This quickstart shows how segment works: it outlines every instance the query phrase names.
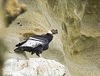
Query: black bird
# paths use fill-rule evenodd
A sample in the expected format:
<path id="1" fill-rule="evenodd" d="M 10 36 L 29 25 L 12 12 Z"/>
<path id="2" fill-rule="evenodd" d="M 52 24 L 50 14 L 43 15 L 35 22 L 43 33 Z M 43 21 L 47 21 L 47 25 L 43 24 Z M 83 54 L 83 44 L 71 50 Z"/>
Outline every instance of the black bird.
<path id="1" fill-rule="evenodd" d="M 46 51 L 49 47 L 49 43 L 52 41 L 53 37 L 53 34 L 58 34 L 58 30 L 56 29 L 57 30 L 51 29 L 53 30 L 49 30 L 45 35 L 37 35 L 30 37 L 24 41 L 16 45 L 17 48 L 13 51 L 17 52 L 20 51 L 24 51 L 31 52 L 31 55 L 35 53 L 36 53 L 36 55 L 40 57 L 40 56 L 45 49 Z"/>

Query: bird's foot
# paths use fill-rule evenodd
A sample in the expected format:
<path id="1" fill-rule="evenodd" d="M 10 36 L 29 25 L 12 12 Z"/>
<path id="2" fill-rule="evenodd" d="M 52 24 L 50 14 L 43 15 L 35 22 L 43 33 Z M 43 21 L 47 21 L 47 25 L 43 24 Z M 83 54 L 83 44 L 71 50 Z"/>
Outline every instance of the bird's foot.
<path id="1" fill-rule="evenodd" d="M 40 55 L 39 53 L 39 57 L 42 58 L 43 58 L 41 53 Z"/>

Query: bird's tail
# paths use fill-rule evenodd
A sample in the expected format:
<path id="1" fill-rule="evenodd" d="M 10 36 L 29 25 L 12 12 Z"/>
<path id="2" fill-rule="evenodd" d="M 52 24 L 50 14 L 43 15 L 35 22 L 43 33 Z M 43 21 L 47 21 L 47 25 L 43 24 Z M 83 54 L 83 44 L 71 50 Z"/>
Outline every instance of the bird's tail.
<path id="1" fill-rule="evenodd" d="M 17 48 L 13 50 L 16 52 L 20 51 L 24 51 L 24 49 L 20 47 Z"/>

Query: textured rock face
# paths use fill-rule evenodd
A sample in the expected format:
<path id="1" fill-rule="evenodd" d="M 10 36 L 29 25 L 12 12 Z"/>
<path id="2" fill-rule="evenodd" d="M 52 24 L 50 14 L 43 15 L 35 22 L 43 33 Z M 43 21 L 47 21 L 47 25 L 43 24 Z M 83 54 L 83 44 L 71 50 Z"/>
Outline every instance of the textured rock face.
<path id="1" fill-rule="evenodd" d="M 99 25 L 100 22 L 99 21 L 100 17 L 99 19 L 100 14 L 98 10 L 100 9 L 100 3 L 99 5 L 100 1 L 98 0 L 79 0 L 75 1 L 77 0 L 71 0 L 73 1 L 68 0 L 67 5 L 67 12 L 66 16 L 67 15 L 65 20 L 65 24 L 67 27 L 67 35 L 65 41 L 64 45 L 65 44 L 66 44 L 65 48 L 66 58 L 68 58 L 68 62 L 70 70 L 70 72 L 71 72 L 73 76 L 98 76 L 100 75 L 99 70 L 100 72 L 99 65 L 100 59 L 99 61 L 100 53 L 100 40 L 99 36 L 100 30 L 98 30 L 100 26 Z"/>
<path id="2" fill-rule="evenodd" d="M 59 30 L 59 34 L 55 36 L 54 37 L 53 41 L 50 44 L 49 50 L 44 52 L 43 53 L 43 57 L 56 60 L 66 65 L 66 68 L 68 76 L 100 76 L 100 37 L 99 39 L 100 33 L 100 29 L 99 31 L 100 25 L 100 11 L 99 13 L 100 7 L 100 1 L 98 0 L 20 0 L 20 2 L 25 3 L 27 6 L 27 12 L 22 15 L 21 15 L 18 17 L 16 19 L 7 29 L 8 32 L 6 33 L 8 34 L 5 39 L 6 46 L 8 47 L 8 53 L 7 54 L 9 57 L 21 59 L 26 59 L 32 57 L 34 57 L 34 55 L 32 56 L 28 53 L 27 52 L 27 57 L 25 53 L 21 53 L 17 54 L 18 53 L 13 52 L 13 50 L 15 47 L 14 45 L 32 35 L 38 34 L 42 34 L 46 33 L 49 29 L 56 28 Z M 68 68 L 71 74 L 72 75 L 69 75 Z"/>
<path id="3" fill-rule="evenodd" d="M 5 57 L 5 54 L 4 54 L 7 49 L 4 43 L 3 39 L 6 34 L 6 30 L 5 26 L 6 24 L 4 18 L 4 9 L 3 11 L 4 8 L 3 1 L 6 1 L 4 0 L 2 1 L 0 0 L 0 10 L 3 10 L 1 11 L 0 12 L 0 76 L 2 76 L 2 68 Z"/>
<path id="4" fill-rule="evenodd" d="M 12 58 L 13 59 L 9 59 L 4 63 L 4 67 L 5 66 L 3 70 L 4 70 L 4 76 L 65 76 L 65 69 L 64 65 L 61 64 L 53 60 L 49 60 L 42 58 L 31 58 L 28 60 L 20 60 Z"/>
<path id="5" fill-rule="evenodd" d="M 5 5 L 6 16 L 5 16 L 7 20 L 8 25 L 12 23 L 12 21 L 14 21 L 19 15 L 23 13 L 27 10 L 27 6 L 24 4 L 20 4 L 19 5 L 18 0 L 6 0 Z"/>

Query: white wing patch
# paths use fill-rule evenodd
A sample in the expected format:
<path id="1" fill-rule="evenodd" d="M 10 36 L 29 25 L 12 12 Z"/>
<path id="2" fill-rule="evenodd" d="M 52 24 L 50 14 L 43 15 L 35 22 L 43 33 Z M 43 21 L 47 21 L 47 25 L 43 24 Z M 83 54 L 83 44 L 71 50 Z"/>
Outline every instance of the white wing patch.
<path id="1" fill-rule="evenodd" d="M 34 48 L 38 46 L 39 45 L 44 45 L 44 44 L 43 40 L 38 39 L 30 37 L 25 43 L 20 46 L 21 47 L 33 47 Z"/>
<path id="2" fill-rule="evenodd" d="M 22 46 L 21 44 L 22 48 L 24 46 L 31 47 L 35 47 L 39 45 L 40 44 L 42 44 L 42 42 L 31 40 L 27 40 Z"/>

